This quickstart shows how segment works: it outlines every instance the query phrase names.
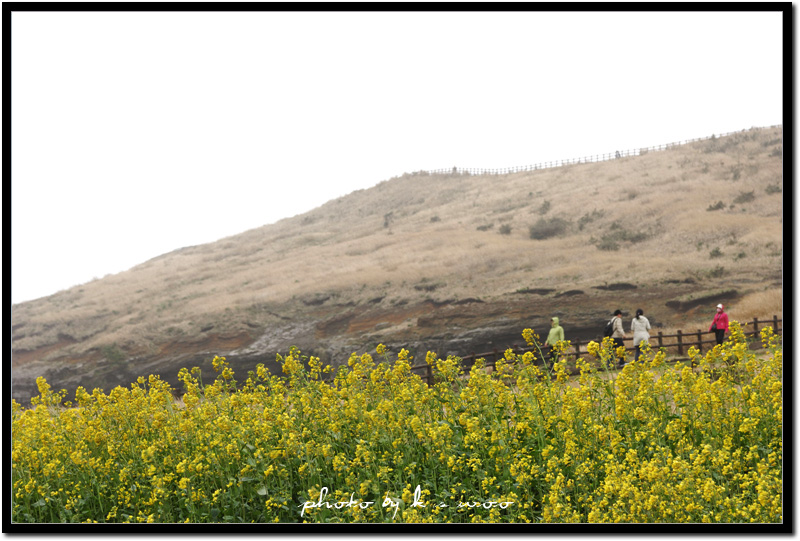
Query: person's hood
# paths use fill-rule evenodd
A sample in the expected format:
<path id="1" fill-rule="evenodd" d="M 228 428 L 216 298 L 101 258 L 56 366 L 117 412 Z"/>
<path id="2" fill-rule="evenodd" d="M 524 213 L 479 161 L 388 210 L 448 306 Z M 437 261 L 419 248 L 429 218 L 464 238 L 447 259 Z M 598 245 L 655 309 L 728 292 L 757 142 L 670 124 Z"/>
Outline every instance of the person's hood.
<path id="1" fill-rule="evenodd" d="M 557 317 L 552 317 L 551 320 L 553 324 L 552 326 L 556 327 L 559 326 L 559 318 Z"/>

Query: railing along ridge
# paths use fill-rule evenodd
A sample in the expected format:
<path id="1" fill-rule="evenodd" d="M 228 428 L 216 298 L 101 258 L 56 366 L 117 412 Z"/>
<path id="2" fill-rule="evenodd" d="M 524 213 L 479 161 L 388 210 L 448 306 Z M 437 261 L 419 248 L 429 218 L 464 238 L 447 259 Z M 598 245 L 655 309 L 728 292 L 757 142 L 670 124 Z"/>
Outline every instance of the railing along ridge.
<path id="1" fill-rule="evenodd" d="M 541 162 L 537 164 L 494 169 L 454 167 L 450 168 L 421 171 L 415 174 L 448 174 L 471 175 L 506 174 L 539 170 L 576 164 L 595 163 L 615 159 L 643 155 L 652 151 L 660 151 L 691 143 L 729 136 L 753 130 L 772 129 L 782 125 L 774 125 L 765 127 L 757 127 L 719 134 L 713 134 L 709 136 L 669 143 L 655 146 L 632 149 L 570 159 Z"/>
<path id="2" fill-rule="evenodd" d="M 660 331 L 649 339 L 650 347 L 655 351 L 664 350 L 667 354 L 671 351 L 674 355 L 666 362 L 675 362 L 690 359 L 685 356 L 689 348 L 696 346 L 701 354 L 705 344 L 716 344 L 715 332 L 701 330 L 693 331 L 685 331 L 678 329 L 675 334 L 664 334 Z M 510 345 L 504 350 L 495 349 L 489 352 L 477 353 L 471 353 L 460 357 L 462 369 L 470 369 L 478 359 L 483 359 L 485 368 L 494 368 L 498 360 L 503 359 L 507 349 L 511 349 L 517 356 L 527 352 L 539 353 L 539 349 L 535 346 Z M 766 327 L 771 327 L 778 336 L 783 336 L 782 318 L 774 315 L 772 319 L 762 320 L 755 318 L 751 321 L 741 323 L 744 335 L 752 337 L 755 343 L 761 330 Z M 564 352 L 562 356 L 568 358 L 576 358 L 587 352 L 586 348 L 592 339 L 569 340 L 572 346 L 570 351 Z M 410 370 L 418 375 L 430 385 L 434 383 L 432 366 L 427 364 L 411 365 Z M 543 360 L 540 355 L 536 355 L 535 364 L 542 366 Z M 327 374 L 322 379 L 326 381 L 331 381 L 336 377 L 332 374 Z M 625 347 L 626 351 L 632 352 L 636 349 L 631 345 Z M 663 340 L 675 338 L 676 343 L 667 343 Z M 578 373 L 578 369 L 567 369 L 574 375 Z M 711 339 L 705 340 L 706 335 L 712 335 Z M 603 341 L 598 336 L 594 341 Z M 628 342 L 632 339 L 624 339 Z"/>
<path id="3" fill-rule="evenodd" d="M 677 352 L 678 357 L 673 357 L 671 361 L 684 360 L 688 358 L 683 357 L 690 347 L 697 347 L 701 354 L 704 349 L 704 344 L 716 344 L 715 332 L 698 330 L 696 332 L 690 331 L 677 330 L 675 334 L 664 334 L 660 331 L 649 339 L 650 347 L 655 351 L 661 350 Z M 771 326 L 776 335 L 783 336 L 782 319 L 774 315 L 772 319 L 762 320 L 755 318 L 751 321 L 742 323 L 744 335 L 757 339 L 760 329 Z M 460 357 L 463 368 L 471 368 L 478 359 L 483 359 L 486 367 L 494 367 L 497 361 L 504 358 L 505 351 L 495 349 L 490 352 L 468 354 Z M 587 351 L 581 351 L 581 345 L 585 348 L 593 340 L 570 340 L 573 349 L 561 355 L 568 358 L 577 358 Z M 432 366 L 425 364 L 410 367 L 413 372 L 422 372 L 421 377 L 431 384 L 433 383 Z M 537 347 L 513 345 L 508 347 L 517 355 L 530 351 L 538 353 Z M 676 343 L 665 343 L 664 339 L 676 338 Z M 632 346 L 626 346 L 626 351 L 632 352 L 636 349 Z M 712 336 L 710 340 L 703 339 L 707 334 Z M 537 358 L 537 364 L 541 364 L 541 358 Z M 594 340 L 600 342 L 601 337 Z"/>

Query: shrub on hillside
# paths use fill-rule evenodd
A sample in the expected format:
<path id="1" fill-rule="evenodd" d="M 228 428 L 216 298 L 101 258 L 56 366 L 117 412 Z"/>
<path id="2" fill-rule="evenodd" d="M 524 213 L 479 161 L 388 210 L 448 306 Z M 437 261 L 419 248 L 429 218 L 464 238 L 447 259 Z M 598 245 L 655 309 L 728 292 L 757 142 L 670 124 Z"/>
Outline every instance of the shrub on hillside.
<path id="1" fill-rule="evenodd" d="M 551 204 L 549 200 L 545 200 L 542 204 L 538 210 L 538 214 L 542 215 L 546 214 L 550 209 L 551 208 Z"/>
<path id="2" fill-rule="evenodd" d="M 604 237 L 599 240 L 595 242 L 597 249 L 605 251 L 615 251 L 619 250 L 619 242 L 607 237 Z"/>
<path id="3" fill-rule="evenodd" d="M 104 357 L 109 361 L 117 363 L 123 361 L 127 356 L 119 347 L 115 342 L 114 344 L 101 347 L 101 351 Z"/>
<path id="4" fill-rule="evenodd" d="M 644 232 L 633 232 L 622 227 L 617 221 L 611 224 L 608 232 L 604 233 L 598 240 L 594 237 L 590 238 L 590 243 L 595 244 L 598 249 L 608 251 L 613 251 L 618 250 L 621 242 L 637 243 L 645 240 L 650 236 Z"/>
<path id="5" fill-rule="evenodd" d="M 593 209 L 592 213 L 587 213 L 582 216 L 578 221 L 578 229 L 582 231 L 585 225 L 605 216 L 605 211 L 601 209 L 602 210 Z"/>
<path id="6" fill-rule="evenodd" d="M 756 198 L 753 190 L 749 192 L 742 192 L 735 198 L 733 202 L 737 204 L 741 204 L 751 202 Z"/>
<path id="7" fill-rule="evenodd" d="M 556 217 L 548 219 L 541 218 L 533 225 L 530 227 L 529 232 L 530 238 L 536 240 L 542 240 L 564 234 L 568 229 L 570 222 L 561 218 Z"/>

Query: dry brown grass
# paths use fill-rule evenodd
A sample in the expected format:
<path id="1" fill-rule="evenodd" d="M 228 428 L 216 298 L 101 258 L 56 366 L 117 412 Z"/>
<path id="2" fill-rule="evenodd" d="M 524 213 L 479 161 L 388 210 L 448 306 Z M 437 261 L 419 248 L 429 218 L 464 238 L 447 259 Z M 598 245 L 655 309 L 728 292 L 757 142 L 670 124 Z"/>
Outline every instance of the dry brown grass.
<path id="1" fill-rule="evenodd" d="M 775 316 L 782 317 L 783 291 L 775 287 L 764 291 L 754 292 L 744 296 L 729 307 L 728 311 L 734 310 L 735 318 L 742 322 L 748 322 L 754 319 L 765 320 L 770 320 Z"/>
<path id="2" fill-rule="evenodd" d="M 336 199 L 307 213 L 202 246 L 188 247 L 150 260 L 127 271 L 13 307 L 14 350 L 31 349 L 65 338 L 82 341 L 73 347 L 84 349 L 115 343 L 148 347 L 168 337 L 196 336 L 212 325 L 216 331 L 243 329 L 246 324 L 264 326 L 278 316 L 293 317 L 292 307 L 320 295 L 360 303 L 382 296 L 389 302 L 445 298 L 496 298 L 524 287 L 546 287 L 564 290 L 624 281 L 647 287 L 670 279 L 694 278 L 706 282 L 716 269 L 724 268 L 723 276 L 711 281 L 752 290 L 736 303 L 736 310 L 749 317 L 770 317 L 781 309 L 782 227 L 782 193 L 767 193 L 767 185 L 782 185 L 782 161 L 773 151 L 782 135 L 781 127 L 755 130 L 630 158 L 498 176 L 407 174 Z M 647 232 L 648 238 L 638 243 L 622 242 L 618 251 L 600 251 L 594 243 L 616 226 L 629 232 Z M 538 241 L 530 238 L 529 229 L 541 217 L 559 217 L 570 223 L 565 235 Z M 604 214 L 579 231 L 577 222 L 594 210 Z M 753 202 L 731 206 L 738 194 L 753 191 Z M 705 210 L 719 199 L 727 205 L 721 210 Z M 510 234 L 499 234 L 501 224 L 511 227 Z M 543 202 L 549 201 L 549 209 L 542 215 Z M 721 257 L 710 256 L 717 247 Z M 493 225 L 482 232 L 478 226 Z"/>

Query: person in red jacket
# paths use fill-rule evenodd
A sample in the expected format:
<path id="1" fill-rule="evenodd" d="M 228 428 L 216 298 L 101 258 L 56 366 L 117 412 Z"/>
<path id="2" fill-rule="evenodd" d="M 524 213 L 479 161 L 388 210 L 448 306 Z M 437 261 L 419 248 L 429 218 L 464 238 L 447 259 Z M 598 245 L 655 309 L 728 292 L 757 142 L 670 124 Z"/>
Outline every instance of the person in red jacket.
<path id="1" fill-rule="evenodd" d="M 728 315 L 724 312 L 724 308 L 722 304 L 718 304 L 716 308 L 716 313 L 709 330 L 715 332 L 716 341 L 718 345 L 723 343 L 725 334 L 728 330 Z"/>

